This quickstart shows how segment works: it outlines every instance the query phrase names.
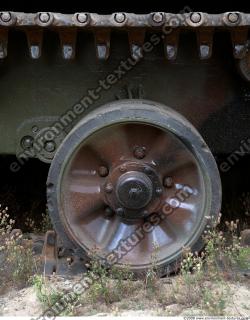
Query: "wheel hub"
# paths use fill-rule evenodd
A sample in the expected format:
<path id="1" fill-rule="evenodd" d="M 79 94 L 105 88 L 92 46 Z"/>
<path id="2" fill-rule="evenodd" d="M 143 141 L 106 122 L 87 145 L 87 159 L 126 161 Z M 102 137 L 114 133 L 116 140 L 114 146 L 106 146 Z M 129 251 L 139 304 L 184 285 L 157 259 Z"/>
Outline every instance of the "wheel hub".
<path id="1" fill-rule="evenodd" d="M 111 170 L 110 173 L 106 179 L 104 186 L 106 202 L 112 209 L 118 215 L 125 219 L 130 220 L 139 219 L 147 216 L 154 212 L 161 204 L 162 194 L 158 191 L 163 189 L 160 180 L 160 178 L 155 170 L 151 166 L 144 162 L 134 161 L 126 161 Z"/>
<path id="2" fill-rule="evenodd" d="M 130 209 L 140 209 L 144 207 L 151 201 L 152 197 L 152 191 L 153 186 L 151 181 L 146 174 L 136 171 L 132 171 L 122 175 L 118 180 L 116 191 L 119 203 L 123 206 Z"/>

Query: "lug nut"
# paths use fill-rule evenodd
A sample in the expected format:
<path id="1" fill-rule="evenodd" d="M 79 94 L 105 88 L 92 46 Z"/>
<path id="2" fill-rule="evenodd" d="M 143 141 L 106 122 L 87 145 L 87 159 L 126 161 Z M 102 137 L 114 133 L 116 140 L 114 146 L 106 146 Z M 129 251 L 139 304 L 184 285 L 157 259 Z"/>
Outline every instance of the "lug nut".
<path id="1" fill-rule="evenodd" d="M 108 217 L 112 216 L 113 215 L 113 211 L 110 207 L 106 207 L 105 210 L 105 216 Z"/>
<path id="2" fill-rule="evenodd" d="M 39 16 L 39 20 L 43 23 L 48 23 L 50 19 L 50 14 L 48 13 L 40 13 Z"/>
<path id="3" fill-rule="evenodd" d="M 126 18 L 126 15 L 123 13 L 116 13 L 114 16 L 114 18 L 117 23 L 121 23 L 125 22 Z"/>
<path id="4" fill-rule="evenodd" d="M 144 171 L 146 174 L 150 174 L 152 172 L 150 168 L 149 167 L 145 167 L 144 170 Z"/>
<path id="5" fill-rule="evenodd" d="M 146 148 L 144 147 L 140 147 L 138 146 L 134 148 L 134 157 L 138 159 L 143 159 L 145 157 L 146 153 L 145 150 L 146 152 Z"/>
<path id="6" fill-rule="evenodd" d="M 26 136 L 24 137 L 23 137 L 21 141 L 21 145 L 23 149 L 28 149 L 32 147 L 33 145 L 33 140 L 34 140 L 32 136 Z"/>
<path id="7" fill-rule="evenodd" d="M 124 213 L 124 209 L 122 208 L 118 208 L 117 207 L 116 212 L 119 216 L 122 216 Z"/>
<path id="8" fill-rule="evenodd" d="M 9 12 L 5 12 L 1 13 L 1 20 L 6 23 L 10 21 L 11 19 L 11 13 Z"/>
<path id="9" fill-rule="evenodd" d="M 156 23 L 162 23 L 164 19 L 163 13 L 159 12 L 155 13 L 152 15 L 152 20 Z"/>
<path id="10" fill-rule="evenodd" d="M 106 183 L 105 190 L 107 193 L 111 193 L 113 190 L 113 185 L 110 183 L 108 183 L 107 185 Z"/>
<path id="11" fill-rule="evenodd" d="M 161 195 L 162 193 L 162 189 L 161 188 L 157 188 L 155 191 L 157 195 Z"/>
<path id="12" fill-rule="evenodd" d="M 171 188 L 173 185 L 173 181 L 172 177 L 165 177 L 163 181 L 163 183 L 164 187 Z"/>
<path id="13" fill-rule="evenodd" d="M 106 177 L 107 176 L 109 172 L 108 168 L 104 166 L 100 166 L 98 171 L 100 176 L 102 177 Z"/>
<path id="14" fill-rule="evenodd" d="M 237 23 L 239 19 L 239 14 L 234 12 L 230 13 L 228 15 L 228 21 L 231 23 Z"/>
<path id="15" fill-rule="evenodd" d="M 47 152 L 51 153 L 55 151 L 56 149 L 56 144 L 52 141 L 47 141 L 45 144 L 44 148 Z"/>
<path id="16" fill-rule="evenodd" d="M 199 23 L 201 20 L 201 14 L 199 13 L 192 13 L 190 17 L 190 20 L 194 23 Z"/>
<path id="17" fill-rule="evenodd" d="M 121 165 L 123 166 L 120 166 L 119 170 L 121 171 L 119 172 L 126 172 L 127 170 L 126 166 L 125 165 Z"/>
<path id="18" fill-rule="evenodd" d="M 78 13 L 76 16 L 77 21 L 80 23 L 86 23 L 88 20 L 88 14 L 84 13 Z"/>

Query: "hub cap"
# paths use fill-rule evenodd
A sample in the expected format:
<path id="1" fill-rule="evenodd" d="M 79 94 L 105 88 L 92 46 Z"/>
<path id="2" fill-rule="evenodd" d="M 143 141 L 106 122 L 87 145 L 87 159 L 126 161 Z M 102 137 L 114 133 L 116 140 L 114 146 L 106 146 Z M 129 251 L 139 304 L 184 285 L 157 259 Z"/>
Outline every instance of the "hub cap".
<path id="1" fill-rule="evenodd" d="M 153 186 L 151 181 L 147 175 L 140 172 L 132 171 L 122 175 L 119 179 L 117 185 L 116 194 L 117 192 L 118 201 L 125 207 L 131 209 L 140 209 L 144 207 L 151 201 L 152 197 L 152 190 Z"/>

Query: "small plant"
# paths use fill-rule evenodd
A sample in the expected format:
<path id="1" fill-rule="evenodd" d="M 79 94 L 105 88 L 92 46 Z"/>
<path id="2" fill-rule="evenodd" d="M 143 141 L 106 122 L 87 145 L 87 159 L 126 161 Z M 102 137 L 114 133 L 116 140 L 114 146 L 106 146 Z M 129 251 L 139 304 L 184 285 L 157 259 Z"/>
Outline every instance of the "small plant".
<path id="1" fill-rule="evenodd" d="M 28 217 L 26 218 L 25 223 L 26 226 L 28 230 L 37 234 L 44 233 L 46 233 L 48 230 L 52 230 L 53 228 L 50 218 L 49 214 L 46 212 L 47 213 L 42 213 L 40 221 L 36 224 L 34 220 L 32 218 Z"/>
<path id="2" fill-rule="evenodd" d="M 245 215 L 249 217 L 250 215 L 250 192 L 243 192 L 240 198 L 239 199 L 241 205 L 241 209 L 242 208 Z"/>
<path id="3" fill-rule="evenodd" d="M 129 266 L 126 265 L 118 267 L 116 266 L 111 266 L 109 273 L 110 276 L 113 281 L 113 295 L 117 301 L 121 300 L 129 294 L 132 287 L 133 279 L 133 273 L 129 270 Z"/>
<path id="4" fill-rule="evenodd" d="M 224 291 L 223 293 L 223 286 L 220 285 L 218 290 L 212 291 L 211 289 L 203 287 L 202 292 L 202 307 L 207 310 L 207 311 L 209 315 L 218 316 L 223 316 L 224 314 L 224 310 L 226 306 L 226 295 Z"/>
<path id="5" fill-rule="evenodd" d="M 158 258 L 159 248 L 158 244 L 154 243 L 153 244 L 153 251 L 151 257 L 151 266 L 146 273 L 145 278 L 145 288 L 150 292 L 148 293 L 153 293 L 157 290 L 158 282 L 159 278 L 157 272 L 157 262 Z"/>
<path id="6" fill-rule="evenodd" d="M 8 282 L 13 284 L 18 287 L 26 285 L 29 279 L 34 273 L 36 270 L 37 262 L 34 257 L 32 250 L 32 245 L 30 241 L 25 239 L 21 233 L 17 232 L 13 232 L 12 228 L 15 222 L 10 217 L 8 213 L 8 209 L 6 208 L 0 211 L 0 253 L 1 257 L 0 262 L 0 278 L 6 286 Z"/>
<path id="7" fill-rule="evenodd" d="M 34 288 L 36 292 L 36 294 L 39 300 L 43 305 L 45 307 L 51 307 L 63 297 L 63 294 L 60 292 L 51 287 L 47 282 L 46 284 L 46 278 L 40 275 L 35 275 L 32 280 L 32 283 Z"/>
<path id="8" fill-rule="evenodd" d="M 63 304 L 60 305 L 60 301 L 63 301 L 63 297 L 67 293 L 62 290 L 59 290 L 55 288 L 50 284 L 49 280 L 46 279 L 46 277 L 39 275 L 35 275 L 32 279 L 32 283 L 36 293 L 38 300 L 42 303 L 44 310 L 46 310 L 53 307 L 60 312 L 60 316 L 69 316 L 74 315 L 75 310 L 74 309 L 75 305 L 78 301 L 78 298 L 72 305 L 71 303 Z M 60 306 L 59 308 L 57 305 L 58 303 Z M 64 307 L 63 309 L 61 308 Z"/>
<path id="9" fill-rule="evenodd" d="M 90 264 L 89 262 L 90 271 L 88 271 L 90 278 L 94 278 L 96 274 L 97 275 L 99 280 L 95 281 L 89 289 L 87 295 L 88 299 L 93 303 L 97 302 L 98 301 L 103 301 L 107 304 L 110 304 L 112 301 L 112 295 L 110 291 L 109 280 L 108 270 L 103 266 L 103 262 L 101 260 L 98 256 L 98 248 L 97 250 L 96 248 L 92 250 Z M 94 275 L 93 277 L 91 276 Z"/>

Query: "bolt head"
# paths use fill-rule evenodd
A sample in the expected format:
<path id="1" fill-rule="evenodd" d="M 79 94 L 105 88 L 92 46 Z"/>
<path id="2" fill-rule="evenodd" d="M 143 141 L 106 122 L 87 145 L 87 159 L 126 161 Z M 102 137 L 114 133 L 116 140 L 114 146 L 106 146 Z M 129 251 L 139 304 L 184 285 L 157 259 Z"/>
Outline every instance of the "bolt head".
<path id="1" fill-rule="evenodd" d="M 232 12 L 228 14 L 228 19 L 230 23 L 237 23 L 239 19 L 239 14 L 235 12 Z"/>
<path id="2" fill-rule="evenodd" d="M 84 13 L 78 13 L 76 16 L 77 21 L 80 23 L 86 23 L 88 20 L 88 14 Z"/>
<path id="3" fill-rule="evenodd" d="M 147 148 L 138 146 L 134 148 L 134 157 L 138 159 L 143 159 L 145 157 L 146 153 L 146 149 Z"/>
<path id="4" fill-rule="evenodd" d="M 106 207 L 105 210 L 105 216 L 108 217 L 113 215 L 113 211 L 110 207 Z"/>
<path id="5" fill-rule="evenodd" d="M 116 213 L 120 216 L 122 216 L 124 213 L 124 209 L 120 207 L 121 208 L 117 208 L 116 211 Z"/>
<path id="6" fill-rule="evenodd" d="M 156 23 L 162 23 L 164 19 L 163 13 L 159 12 L 157 12 L 152 15 L 152 20 Z"/>
<path id="7" fill-rule="evenodd" d="M 201 14 L 196 12 L 195 12 L 191 14 L 190 19 L 193 23 L 199 23 L 201 20 Z"/>
<path id="8" fill-rule="evenodd" d="M 113 185 L 111 183 L 107 183 L 105 187 L 106 194 L 107 193 L 111 193 L 113 190 Z"/>
<path id="9" fill-rule="evenodd" d="M 144 171 L 146 174 L 150 174 L 152 172 L 150 168 L 149 167 L 145 167 L 144 170 Z"/>
<path id="10" fill-rule="evenodd" d="M 116 13 L 114 16 L 114 18 L 117 23 L 121 23 L 125 22 L 126 18 L 126 15 L 123 13 Z"/>
<path id="11" fill-rule="evenodd" d="M 42 23 L 46 23 L 49 22 L 50 18 L 50 14 L 45 12 L 44 13 L 40 13 L 39 18 L 39 19 Z"/>
<path id="12" fill-rule="evenodd" d="M 119 170 L 121 171 L 119 172 L 126 172 L 127 170 L 126 166 L 125 165 L 121 165 L 123 166 L 120 166 Z"/>
<path id="13" fill-rule="evenodd" d="M 21 145 L 23 149 L 28 149 L 32 147 L 33 145 L 33 140 L 34 140 L 32 136 L 26 136 L 24 137 L 23 137 L 21 141 Z"/>
<path id="14" fill-rule="evenodd" d="M 1 14 L 1 19 L 2 21 L 7 23 L 8 22 L 11 20 L 11 13 L 9 12 L 4 12 L 2 13 Z"/>
<path id="15" fill-rule="evenodd" d="M 98 171 L 100 176 L 102 177 L 106 177 L 107 176 L 109 172 L 108 168 L 104 166 L 100 166 Z"/>
<path id="16" fill-rule="evenodd" d="M 171 188 L 173 185 L 173 181 L 172 177 L 165 177 L 163 181 L 163 183 L 164 187 Z"/>
<path id="17" fill-rule="evenodd" d="M 48 152 L 50 153 L 55 151 L 56 150 L 56 146 L 55 142 L 51 141 L 47 141 L 45 144 L 44 149 Z"/>
<path id="18" fill-rule="evenodd" d="M 142 214 L 143 214 L 144 217 L 148 215 L 150 213 L 146 210 L 144 210 Z"/>

